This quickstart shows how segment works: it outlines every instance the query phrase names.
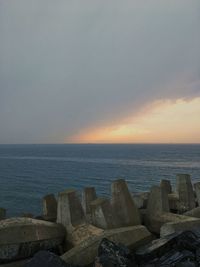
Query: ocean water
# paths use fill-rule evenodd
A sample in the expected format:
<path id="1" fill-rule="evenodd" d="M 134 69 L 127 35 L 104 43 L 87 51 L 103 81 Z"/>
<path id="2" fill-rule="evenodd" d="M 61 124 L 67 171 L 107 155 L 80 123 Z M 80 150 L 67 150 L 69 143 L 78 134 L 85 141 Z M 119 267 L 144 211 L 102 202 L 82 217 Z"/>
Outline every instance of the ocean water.
<path id="1" fill-rule="evenodd" d="M 110 194 L 110 185 L 113 180 L 120 177 L 125 178 L 131 191 L 134 192 L 149 190 L 152 185 L 158 184 L 162 178 L 166 179 L 170 179 L 173 185 L 175 184 L 175 177 L 177 173 L 189 173 L 192 177 L 193 181 L 200 181 L 200 145 L 144 145 L 140 144 L 136 145 L 128 144 L 124 145 L 76 145 L 0 145 L 0 207 L 6 208 L 9 216 L 14 216 L 19 215 L 24 212 L 31 212 L 36 215 L 41 214 L 41 200 L 44 195 L 50 193 L 57 193 L 68 188 L 75 188 L 80 191 L 87 186 L 95 186 L 98 194 L 106 196 Z"/>

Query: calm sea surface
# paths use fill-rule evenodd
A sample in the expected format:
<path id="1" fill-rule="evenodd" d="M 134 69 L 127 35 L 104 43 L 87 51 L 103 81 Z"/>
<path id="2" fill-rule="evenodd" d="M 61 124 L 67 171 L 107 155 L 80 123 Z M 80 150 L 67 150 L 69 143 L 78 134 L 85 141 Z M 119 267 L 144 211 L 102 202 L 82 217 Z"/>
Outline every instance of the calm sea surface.
<path id="1" fill-rule="evenodd" d="M 130 189 L 134 192 L 148 190 L 151 186 L 159 183 L 161 178 L 170 179 L 174 185 L 176 173 L 190 173 L 194 181 L 200 181 L 200 145 L 0 145 L 0 207 L 6 208 L 9 215 L 17 215 L 23 212 L 31 212 L 37 215 L 41 213 L 41 198 L 46 194 L 62 191 L 69 187 L 80 190 L 86 186 L 95 186 L 99 195 L 108 195 L 110 192 L 110 185 L 111 181 L 119 177 L 126 178 Z"/>

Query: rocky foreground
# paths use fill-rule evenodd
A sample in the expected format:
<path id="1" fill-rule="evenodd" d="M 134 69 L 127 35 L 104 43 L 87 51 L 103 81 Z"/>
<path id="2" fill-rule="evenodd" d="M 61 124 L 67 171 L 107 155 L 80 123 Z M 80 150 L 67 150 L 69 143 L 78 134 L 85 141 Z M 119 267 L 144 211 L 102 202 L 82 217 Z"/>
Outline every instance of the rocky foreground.
<path id="1" fill-rule="evenodd" d="M 178 174 L 176 187 L 173 191 L 169 180 L 161 180 L 160 185 L 151 187 L 151 191 L 131 194 L 125 181 L 121 179 L 114 181 L 111 185 L 111 199 L 101 198 L 96 195 L 95 187 L 84 188 L 81 201 L 77 192 L 71 188 L 59 193 L 57 200 L 53 194 L 43 197 L 43 215 L 35 217 L 30 214 L 25 214 L 21 217 L 6 219 L 6 211 L 0 208 L 0 265 L 10 267 L 40 267 L 84 266 L 107 267 L 128 267 L 141 266 L 145 267 L 162 266 L 200 266 L 200 183 L 192 184 L 190 176 L 186 174 Z"/>

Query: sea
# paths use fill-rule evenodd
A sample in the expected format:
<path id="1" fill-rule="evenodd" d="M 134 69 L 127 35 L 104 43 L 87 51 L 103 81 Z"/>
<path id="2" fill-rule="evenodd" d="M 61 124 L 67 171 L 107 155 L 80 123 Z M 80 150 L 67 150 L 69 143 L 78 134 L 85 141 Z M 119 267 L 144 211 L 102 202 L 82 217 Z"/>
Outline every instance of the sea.
<path id="1" fill-rule="evenodd" d="M 110 186 L 112 181 L 119 178 L 125 178 L 131 192 L 137 192 L 146 191 L 150 189 L 152 185 L 158 185 L 161 179 L 169 179 L 174 187 L 175 186 L 177 173 L 186 173 L 190 174 L 194 182 L 200 181 L 200 144 L 120 144 L 62 144 L 58 145 L 0 145 L 0 207 L 6 208 L 8 216 L 17 216 L 23 213 L 32 213 L 38 216 L 42 211 L 42 197 L 47 194 L 54 193 L 57 197 L 57 193 L 69 188 L 77 189 L 80 195 L 83 187 L 94 186 L 99 196 L 110 196 Z"/>

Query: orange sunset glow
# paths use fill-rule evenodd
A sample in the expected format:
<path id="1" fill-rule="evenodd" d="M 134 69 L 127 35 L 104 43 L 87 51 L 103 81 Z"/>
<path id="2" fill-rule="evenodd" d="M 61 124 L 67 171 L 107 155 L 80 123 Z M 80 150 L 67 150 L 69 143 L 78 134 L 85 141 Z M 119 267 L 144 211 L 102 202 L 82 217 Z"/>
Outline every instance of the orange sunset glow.
<path id="1" fill-rule="evenodd" d="M 77 135 L 73 136 L 70 140 L 70 142 L 86 143 L 200 143 L 200 96 L 189 100 L 179 99 L 175 101 L 170 100 L 156 101 L 135 116 L 129 116 L 129 118 L 109 127 L 99 126 L 101 127 L 86 129 Z"/>

